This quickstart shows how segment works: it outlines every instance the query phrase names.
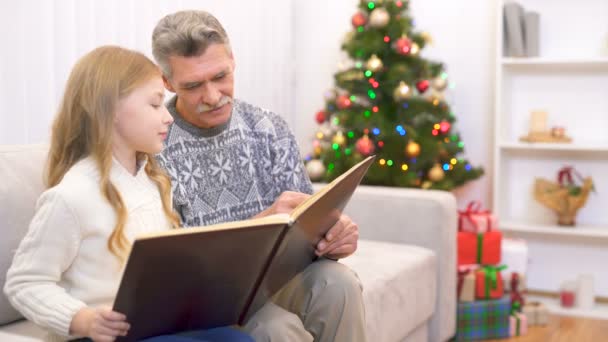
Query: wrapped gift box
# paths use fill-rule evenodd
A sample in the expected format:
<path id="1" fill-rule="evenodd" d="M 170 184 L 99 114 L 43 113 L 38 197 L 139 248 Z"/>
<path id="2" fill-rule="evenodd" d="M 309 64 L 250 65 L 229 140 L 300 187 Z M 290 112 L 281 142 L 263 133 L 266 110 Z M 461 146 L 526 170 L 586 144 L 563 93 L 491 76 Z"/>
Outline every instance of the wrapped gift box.
<path id="1" fill-rule="evenodd" d="M 491 231 L 484 233 L 475 233 L 459 231 L 457 236 L 458 250 L 458 265 L 480 264 L 485 265 L 496 265 L 501 263 L 501 251 L 502 233 L 499 231 Z"/>
<path id="2" fill-rule="evenodd" d="M 525 276 L 527 271 L 529 261 L 528 256 L 528 246 L 525 240 L 519 239 L 506 238 L 502 240 L 501 251 L 501 264 L 506 265 L 509 272 L 516 272 L 521 275 Z"/>
<path id="3" fill-rule="evenodd" d="M 462 266 L 458 268 L 458 300 L 464 302 L 470 302 L 475 300 L 476 292 L 475 294 L 476 278 L 475 270 L 478 268 L 477 265 L 471 265 L 469 266 Z"/>
<path id="4" fill-rule="evenodd" d="M 509 337 L 509 326 L 510 322 L 509 318 L 510 314 L 511 306 L 509 297 L 505 297 L 495 300 L 467 302 L 459 302 L 457 306 L 457 332 L 455 338 L 456 341 L 466 341 Z"/>
<path id="5" fill-rule="evenodd" d="M 515 313 L 510 316 L 510 320 L 509 329 L 511 337 L 518 336 L 522 336 L 526 334 L 528 326 L 527 323 L 527 318 L 525 314 L 519 313 Z"/>
<path id="6" fill-rule="evenodd" d="M 547 307 L 543 304 L 539 302 L 528 302 L 523 307 L 522 312 L 527 318 L 527 322 L 528 326 L 541 325 L 546 325 L 548 322 L 548 317 L 549 313 Z"/>
<path id="7" fill-rule="evenodd" d="M 476 271 L 476 298 L 481 299 L 497 299 L 503 297 L 504 293 L 503 282 L 501 272 L 506 266 L 483 266 Z"/>
<path id="8" fill-rule="evenodd" d="M 481 210 L 481 203 L 478 201 L 471 201 L 464 211 L 459 211 L 459 221 L 458 223 L 460 231 L 476 233 L 484 233 L 493 230 L 498 230 L 498 219 L 488 210 Z"/>

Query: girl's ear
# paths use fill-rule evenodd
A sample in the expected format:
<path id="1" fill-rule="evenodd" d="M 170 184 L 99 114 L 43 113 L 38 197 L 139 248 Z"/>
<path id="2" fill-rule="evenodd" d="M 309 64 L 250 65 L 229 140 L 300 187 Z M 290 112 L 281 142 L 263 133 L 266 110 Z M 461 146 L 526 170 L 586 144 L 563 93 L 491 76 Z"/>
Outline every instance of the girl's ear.
<path id="1" fill-rule="evenodd" d="M 162 77 L 165 88 L 169 91 L 175 93 L 175 89 L 173 87 L 164 75 Z"/>

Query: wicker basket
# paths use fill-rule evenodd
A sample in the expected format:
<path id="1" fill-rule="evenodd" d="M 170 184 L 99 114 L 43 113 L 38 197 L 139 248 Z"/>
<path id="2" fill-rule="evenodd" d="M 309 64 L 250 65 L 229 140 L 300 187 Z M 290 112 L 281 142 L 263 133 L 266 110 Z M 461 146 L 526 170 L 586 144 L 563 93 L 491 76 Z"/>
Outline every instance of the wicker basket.
<path id="1" fill-rule="evenodd" d="M 549 181 L 544 179 L 536 179 L 534 190 L 535 199 L 547 207 L 555 211 L 558 216 L 558 224 L 564 226 L 574 226 L 577 212 L 581 208 L 585 205 L 589 194 L 593 187 L 593 183 L 592 178 L 588 177 L 584 179 L 579 192 L 575 195 L 571 194 L 569 189 L 563 186 L 558 183 Z"/>

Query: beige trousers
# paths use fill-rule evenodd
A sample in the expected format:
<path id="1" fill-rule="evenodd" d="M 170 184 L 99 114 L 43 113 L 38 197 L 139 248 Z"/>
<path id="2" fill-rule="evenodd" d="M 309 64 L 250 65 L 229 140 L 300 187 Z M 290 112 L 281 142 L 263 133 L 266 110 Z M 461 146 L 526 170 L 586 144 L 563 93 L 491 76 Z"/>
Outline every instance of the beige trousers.
<path id="1" fill-rule="evenodd" d="M 243 330 L 250 334 L 258 342 L 294 341 L 347 342 L 365 341 L 365 317 L 362 296 L 362 288 L 358 277 L 351 269 L 333 260 L 319 259 L 294 278 L 284 287 L 245 324 Z"/>

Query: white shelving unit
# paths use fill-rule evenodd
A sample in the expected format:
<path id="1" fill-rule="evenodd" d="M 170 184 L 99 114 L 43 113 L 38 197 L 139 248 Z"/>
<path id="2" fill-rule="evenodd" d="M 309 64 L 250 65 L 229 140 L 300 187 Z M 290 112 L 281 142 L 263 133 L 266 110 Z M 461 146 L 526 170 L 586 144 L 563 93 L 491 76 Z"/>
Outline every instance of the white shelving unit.
<path id="1" fill-rule="evenodd" d="M 511 151 L 539 151 L 537 152 L 548 151 L 572 152 L 589 153 L 603 153 L 608 154 L 608 145 L 588 143 L 563 144 L 561 143 L 531 143 L 509 142 L 503 142 L 498 145 L 499 149 L 506 152 Z"/>
<path id="2" fill-rule="evenodd" d="M 556 68 L 601 69 L 608 67 L 608 58 L 603 57 L 593 58 L 544 58 L 540 57 L 528 58 L 514 58 L 504 57 L 500 59 L 503 66 L 511 68 L 525 68 L 529 67 L 540 68 Z"/>
<path id="3" fill-rule="evenodd" d="M 502 230 L 515 234 L 536 235 L 541 235 L 557 237 L 564 237 L 571 238 L 573 237 L 599 239 L 606 239 L 608 242 L 608 226 L 581 226 L 574 228 L 566 228 L 555 225 L 555 226 L 536 224 L 532 224 L 524 222 L 512 222 L 509 221 L 500 223 Z"/>
<path id="4" fill-rule="evenodd" d="M 596 303 L 593 308 L 589 309 L 583 309 L 575 307 L 569 308 L 565 308 L 561 306 L 558 298 L 554 298 L 543 296 L 531 296 L 526 297 L 528 301 L 537 301 L 543 303 L 547 308 L 551 314 L 563 316 L 576 316 L 589 318 L 594 319 L 599 319 L 608 320 L 608 304 L 602 303 Z"/>
<path id="5" fill-rule="evenodd" d="M 595 280 L 596 295 L 608 298 L 608 275 L 604 263 L 608 258 L 608 52 L 608 0 L 583 0 L 579 3 L 563 0 L 517 0 L 526 9 L 540 13 L 540 56 L 533 58 L 519 58 L 503 57 L 502 45 L 503 37 L 502 7 L 507 0 L 498 0 L 494 134 L 493 209 L 500 219 L 500 226 L 506 236 L 519 237 L 528 240 L 530 255 L 528 281 L 530 289 L 557 292 L 562 281 L 576 278 L 579 273 L 593 273 Z M 596 192 L 590 195 L 587 205 L 579 211 L 576 227 L 569 228 L 557 226 L 557 215 L 533 199 L 533 185 L 536 178 L 555 179 L 559 168 L 571 164 L 584 176 L 593 176 Z M 565 126 L 567 135 L 574 139 L 570 144 L 530 143 L 520 142 L 519 138 L 528 133 L 530 114 L 534 109 L 548 111 L 548 126 Z"/>

